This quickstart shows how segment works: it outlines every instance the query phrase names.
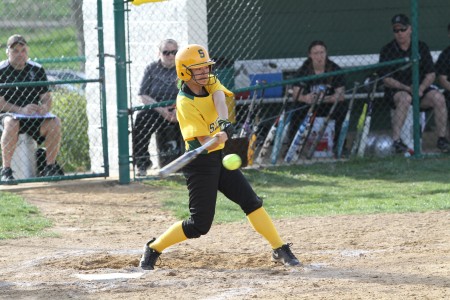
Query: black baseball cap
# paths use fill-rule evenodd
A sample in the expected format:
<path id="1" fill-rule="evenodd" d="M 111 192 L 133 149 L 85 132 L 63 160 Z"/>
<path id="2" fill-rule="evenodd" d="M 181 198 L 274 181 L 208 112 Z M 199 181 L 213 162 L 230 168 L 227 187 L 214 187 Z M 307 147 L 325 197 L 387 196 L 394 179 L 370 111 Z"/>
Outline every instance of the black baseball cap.
<path id="1" fill-rule="evenodd" d="M 8 48 L 12 47 L 17 44 L 27 45 L 27 42 L 23 36 L 16 34 L 8 38 L 7 45 Z"/>
<path id="2" fill-rule="evenodd" d="M 410 25 L 410 21 L 409 19 L 406 15 L 402 14 L 398 14 L 394 16 L 393 16 L 391 20 L 392 25 L 400 24 L 404 26 L 408 26 Z"/>

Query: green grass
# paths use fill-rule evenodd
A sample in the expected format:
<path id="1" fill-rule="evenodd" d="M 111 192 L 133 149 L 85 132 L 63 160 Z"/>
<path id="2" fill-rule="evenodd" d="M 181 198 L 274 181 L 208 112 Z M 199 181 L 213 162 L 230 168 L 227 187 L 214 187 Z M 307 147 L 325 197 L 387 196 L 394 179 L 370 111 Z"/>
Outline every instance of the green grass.
<path id="1" fill-rule="evenodd" d="M 380 160 L 357 160 L 343 163 L 325 164 L 316 164 L 305 166 L 277 167 L 258 170 L 245 170 L 244 172 L 259 196 L 264 199 L 264 206 L 273 218 L 291 218 L 307 216 L 326 216 L 356 214 L 419 212 L 443 210 L 450 210 L 450 156 L 440 158 L 414 159 L 395 158 Z M 51 225 L 50 221 L 41 216 L 36 207 L 29 205 L 20 197 L 10 193 L 0 192 L 0 239 L 48 235 L 44 230 Z M 145 184 L 159 187 L 158 197 L 160 197 L 164 207 L 180 219 L 188 218 L 188 195 L 184 180 L 181 176 L 175 176 L 165 180 L 146 181 Z M 220 223 L 242 221 L 246 218 L 239 207 L 219 193 L 215 222 Z"/>
<path id="2" fill-rule="evenodd" d="M 37 208 L 27 203 L 19 196 L 9 193 L 0 192 L 0 240 L 4 239 L 35 236 L 47 236 L 51 235 L 42 231 L 46 228 L 52 225 L 50 221 L 41 216 Z"/>
<path id="3" fill-rule="evenodd" d="M 305 166 L 277 167 L 260 170 L 245 170 L 244 172 L 259 196 L 264 199 L 264 206 L 273 218 L 290 218 L 306 216 L 326 216 L 350 214 L 362 214 L 419 212 L 450 209 L 450 157 L 442 158 L 412 159 L 395 158 L 382 160 L 378 159 L 329 164 L 316 164 Z M 180 219 L 188 217 L 187 198 L 187 190 L 182 177 L 174 177 L 168 180 L 149 182 L 148 184 L 168 187 L 163 202 L 165 208 L 171 211 Z M 219 223 L 243 220 L 244 216 L 239 207 L 219 193 L 215 221 Z"/>

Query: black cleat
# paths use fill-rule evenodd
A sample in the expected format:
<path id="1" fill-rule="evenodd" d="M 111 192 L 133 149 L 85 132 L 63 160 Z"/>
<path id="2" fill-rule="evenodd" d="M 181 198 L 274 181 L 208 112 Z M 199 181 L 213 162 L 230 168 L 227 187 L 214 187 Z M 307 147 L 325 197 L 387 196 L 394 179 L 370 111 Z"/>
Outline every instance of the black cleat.
<path id="1" fill-rule="evenodd" d="M 145 270 L 153 270 L 157 260 L 161 254 L 157 251 L 149 247 L 150 244 L 155 241 L 155 237 L 153 239 L 146 243 L 144 247 L 144 253 L 141 258 L 140 263 L 140 267 Z"/>
<path id="2" fill-rule="evenodd" d="M 138 176 L 143 177 L 147 176 L 147 166 L 143 165 L 139 166 L 138 165 L 138 170 L 136 174 Z"/>
<path id="3" fill-rule="evenodd" d="M 153 165 L 152 161 L 149 159 L 142 159 L 137 162 L 137 169 L 136 176 L 144 177 L 147 176 L 147 170 L 151 168 Z"/>
<path id="4" fill-rule="evenodd" d="M 4 167 L 1 171 L 1 181 L 6 184 L 12 185 L 17 183 L 13 175 L 13 172 L 11 168 L 9 167 L 5 168 Z"/>
<path id="5" fill-rule="evenodd" d="M 401 139 L 397 139 L 399 140 L 394 141 L 393 146 L 396 154 L 406 153 L 409 149 L 407 145 L 405 145 Z"/>
<path id="6" fill-rule="evenodd" d="M 450 145 L 448 140 L 444 137 L 439 137 L 437 141 L 437 147 L 440 151 L 444 153 L 448 153 L 450 150 Z"/>
<path id="7" fill-rule="evenodd" d="M 285 265 L 286 266 L 293 266 L 302 265 L 299 261 L 292 252 L 291 253 L 290 247 L 293 243 L 289 243 L 284 245 L 279 248 L 273 250 L 272 255 L 272 261 L 281 263 Z"/>

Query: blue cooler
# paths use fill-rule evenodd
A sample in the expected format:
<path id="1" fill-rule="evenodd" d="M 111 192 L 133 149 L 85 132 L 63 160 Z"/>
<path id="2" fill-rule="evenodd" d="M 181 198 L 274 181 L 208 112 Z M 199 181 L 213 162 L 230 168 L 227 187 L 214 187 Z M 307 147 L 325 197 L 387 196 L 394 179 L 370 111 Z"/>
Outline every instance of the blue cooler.
<path id="1" fill-rule="evenodd" d="M 258 74 L 251 74 L 249 75 L 251 82 L 251 86 L 252 86 L 256 85 L 256 81 L 259 81 L 261 85 L 262 84 L 281 82 L 283 79 L 283 74 L 281 73 L 262 73 Z M 281 84 L 280 86 L 272 87 L 265 89 L 264 98 L 273 98 L 282 97 L 283 91 L 283 87 Z M 258 90 L 258 97 L 262 96 L 261 95 L 261 90 Z"/>

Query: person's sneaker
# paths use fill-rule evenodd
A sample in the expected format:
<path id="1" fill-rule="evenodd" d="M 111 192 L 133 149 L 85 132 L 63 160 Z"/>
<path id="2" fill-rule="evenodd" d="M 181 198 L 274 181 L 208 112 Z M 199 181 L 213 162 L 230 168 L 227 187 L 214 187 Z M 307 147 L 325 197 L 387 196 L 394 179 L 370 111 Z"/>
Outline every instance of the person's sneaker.
<path id="1" fill-rule="evenodd" d="M 152 161 L 151 160 L 147 158 L 148 159 L 141 159 L 137 161 L 137 171 L 136 175 L 144 177 L 147 176 L 147 170 L 151 168 L 153 165 Z"/>
<path id="2" fill-rule="evenodd" d="M 136 174 L 138 176 L 144 177 L 147 176 L 147 166 L 141 165 L 142 166 L 138 166 L 138 170 Z"/>
<path id="3" fill-rule="evenodd" d="M 448 140 L 444 137 L 439 137 L 437 141 L 437 147 L 440 151 L 444 153 L 448 153 L 450 150 L 450 145 Z"/>
<path id="4" fill-rule="evenodd" d="M 1 173 L 1 181 L 7 184 L 17 184 L 13 175 L 13 172 L 11 168 L 9 167 L 5 168 L 2 168 Z"/>
<path id="5" fill-rule="evenodd" d="M 273 250 L 272 255 L 272 261 L 281 263 L 285 265 L 286 266 L 293 266 L 302 265 L 299 261 L 295 256 L 290 249 L 290 246 L 292 246 L 292 243 L 288 243 L 278 248 Z"/>
<path id="6" fill-rule="evenodd" d="M 145 270 L 153 270 L 157 260 L 161 254 L 157 251 L 149 247 L 149 245 L 155 241 L 155 238 L 154 238 L 145 244 L 144 248 L 144 252 L 141 258 L 140 263 L 140 267 Z"/>
<path id="7" fill-rule="evenodd" d="M 407 152 L 409 148 L 407 147 L 409 146 L 405 145 L 401 139 L 399 139 L 395 141 L 394 140 L 393 145 L 394 149 L 397 154 L 402 153 L 403 153 Z"/>

